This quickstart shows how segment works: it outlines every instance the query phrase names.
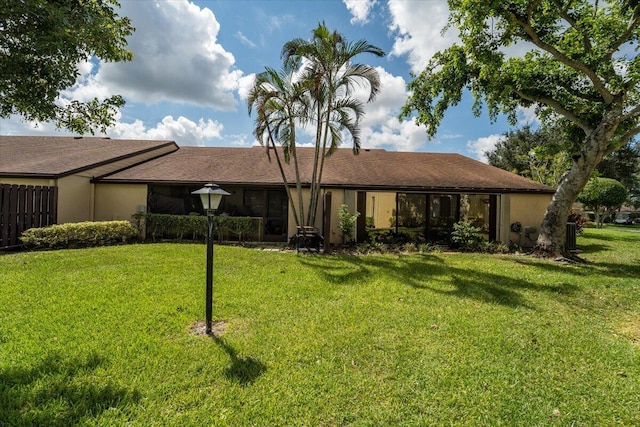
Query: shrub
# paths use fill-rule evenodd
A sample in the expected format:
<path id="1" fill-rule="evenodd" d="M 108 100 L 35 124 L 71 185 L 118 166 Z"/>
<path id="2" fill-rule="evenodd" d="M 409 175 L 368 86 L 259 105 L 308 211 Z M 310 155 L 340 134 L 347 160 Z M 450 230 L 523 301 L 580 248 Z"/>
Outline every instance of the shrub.
<path id="1" fill-rule="evenodd" d="M 466 251 L 475 251 L 482 250 L 484 240 L 480 233 L 481 229 L 472 225 L 468 222 L 461 221 L 453 225 L 454 230 L 451 234 L 451 242 L 453 247 Z"/>
<path id="2" fill-rule="evenodd" d="M 339 227 L 342 235 L 343 243 L 345 243 L 348 238 L 351 238 L 356 221 L 360 214 L 359 212 L 350 213 L 347 204 L 342 204 L 338 213 Z"/>
<path id="3" fill-rule="evenodd" d="M 40 228 L 32 228 L 22 233 L 21 239 L 26 248 L 31 249 L 51 249 L 72 248 L 102 246 L 124 243 L 138 237 L 138 231 L 132 224 L 127 221 L 106 221 L 104 222 L 91 222 L 69 223 L 56 225 Z"/>
<path id="4" fill-rule="evenodd" d="M 158 238 L 174 238 L 180 242 L 183 238 L 188 238 L 194 241 L 198 240 L 205 239 L 207 234 L 207 217 L 199 215 L 178 215 L 147 213 L 138 213 L 132 216 L 136 221 L 140 230 L 146 227 L 146 237 L 151 237 L 154 241 Z M 214 231 L 216 238 L 220 241 L 228 240 L 230 232 L 238 237 L 238 241 L 242 241 L 246 240 L 248 234 L 257 233 L 256 228 L 256 224 L 251 217 L 241 217 L 223 216 L 222 215 L 214 217 Z"/>

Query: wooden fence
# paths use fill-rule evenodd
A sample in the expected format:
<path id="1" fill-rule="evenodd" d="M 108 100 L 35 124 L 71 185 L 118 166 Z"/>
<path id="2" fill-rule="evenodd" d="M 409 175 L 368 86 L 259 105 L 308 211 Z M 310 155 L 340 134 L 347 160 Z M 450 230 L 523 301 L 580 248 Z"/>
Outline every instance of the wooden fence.
<path id="1" fill-rule="evenodd" d="M 57 187 L 16 185 L 8 184 L 0 184 L 0 250 L 13 248 L 20 246 L 19 238 L 22 232 L 30 228 L 46 226 L 57 223 Z"/>

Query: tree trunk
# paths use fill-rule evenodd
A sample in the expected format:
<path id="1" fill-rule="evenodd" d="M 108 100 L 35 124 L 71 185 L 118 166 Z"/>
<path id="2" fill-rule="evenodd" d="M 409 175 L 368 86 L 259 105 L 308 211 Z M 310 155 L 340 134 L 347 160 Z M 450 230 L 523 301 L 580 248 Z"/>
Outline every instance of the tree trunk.
<path id="1" fill-rule="evenodd" d="M 605 119 L 587 137 L 581 153 L 573 157 L 573 163 L 570 169 L 562 178 L 550 204 L 547 208 L 541 227 L 541 231 L 537 240 L 535 248 L 536 254 L 547 257 L 574 257 L 566 248 L 566 229 L 567 219 L 573 204 L 591 176 L 593 172 L 604 156 L 611 151 L 609 142 L 617 127 L 618 123 L 614 121 L 609 121 Z"/>
<path id="2" fill-rule="evenodd" d="M 580 167 L 576 161 L 562 179 L 546 211 L 541 227 L 541 231 L 537 240 L 535 250 L 537 254 L 550 257 L 571 256 L 567 253 L 566 246 L 566 225 L 568 216 L 572 205 L 589 178 L 593 169 L 590 170 Z"/>

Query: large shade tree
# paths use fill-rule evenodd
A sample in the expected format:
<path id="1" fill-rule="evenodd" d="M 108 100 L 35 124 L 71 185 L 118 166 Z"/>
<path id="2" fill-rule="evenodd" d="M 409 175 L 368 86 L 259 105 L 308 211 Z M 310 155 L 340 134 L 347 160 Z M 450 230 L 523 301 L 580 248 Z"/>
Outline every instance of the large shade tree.
<path id="1" fill-rule="evenodd" d="M 640 65 L 637 56 L 639 31 L 638 26 L 640 5 L 637 0 L 613 0 L 602 2 L 587 0 L 448 0 L 450 11 L 450 24 L 460 31 L 460 42 L 436 54 L 426 68 L 409 83 L 411 95 L 402 111 L 403 118 L 414 115 L 417 123 L 426 125 L 430 136 L 434 136 L 447 108 L 460 102 L 463 90 L 470 90 L 476 100 L 474 110 L 478 114 L 485 104 L 492 119 L 504 112 L 515 124 L 517 107 L 535 107 L 542 120 L 559 122 L 569 132 L 571 144 L 571 167 L 561 180 L 544 217 L 536 247 L 540 253 L 547 255 L 569 255 L 565 246 L 567 213 L 597 166 L 604 157 L 623 146 L 639 132 Z"/>
<path id="2" fill-rule="evenodd" d="M 97 98 L 85 103 L 74 100 L 64 105 L 59 99 L 60 92 L 74 85 L 79 74 L 78 66 L 80 62 L 96 57 L 105 61 L 127 61 L 132 59 L 132 53 L 126 49 L 127 44 L 126 37 L 135 31 L 128 18 L 119 16 L 113 9 L 119 4 L 113 0 L 13 0 L 2 2 L 0 14 L 0 119 L 15 114 L 21 115 L 25 120 L 52 121 L 58 126 L 82 134 L 93 131 L 96 127 L 103 132 L 113 121 L 118 108 L 124 104 L 123 98 L 117 94 L 101 101 Z"/>
<path id="3" fill-rule="evenodd" d="M 296 38 L 286 43 L 282 49 L 283 68 L 281 73 L 268 69 L 256 77 L 249 99 L 249 111 L 256 110 L 255 134 L 260 142 L 270 144 L 276 143 L 282 147 L 285 162 L 293 161 L 295 166 L 297 195 L 300 212 L 300 225 L 315 225 L 325 160 L 339 147 L 345 138 L 351 138 L 354 155 L 360 151 L 360 120 L 364 113 L 364 104 L 374 100 L 381 87 L 378 72 L 371 66 L 354 62 L 355 57 L 364 54 L 384 55 L 383 51 L 363 40 L 349 42 L 342 34 L 328 29 L 323 22 L 313 30 L 311 39 Z M 300 177 L 298 170 L 295 127 L 309 128 L 315 127 L 314 155 L 311 174 L 309 203 L 306 209 L 302 206 L 302 193 Z M 353 94 L 356 86 L 366 86 L 369 91 L 368 99 L 363 101 Z M 274 78 L 275 74 L 289 87 L 283 87 Z"/>

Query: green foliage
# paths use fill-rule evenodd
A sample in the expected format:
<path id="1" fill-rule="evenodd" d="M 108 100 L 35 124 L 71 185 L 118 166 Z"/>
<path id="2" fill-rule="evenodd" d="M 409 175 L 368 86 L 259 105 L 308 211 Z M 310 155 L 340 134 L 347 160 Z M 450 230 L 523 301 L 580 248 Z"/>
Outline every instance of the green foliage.
<path id="1" fill-rule="evenodd" d="M 592 209 L 596 214 L 596 221 L 600 227 L 604 218 L 602 217 L 611 212 L 621 206 L 627 200 L 628 194 L 627 189 L 618 181 L 608 178 L 600 178 L 596 177 L 591 179 L 587 184 L 579 196 L 578 201 L 582 203 L 588 208 Z"/>
<path id="2" fill-rule="evenodd" d="M 51 249 L 76 248 L 112 245 L 126 242 L 135 239 L 139 234 L 137 229 L 128 221 L 107 221 L 103 222 L 90 222 L 70 223 L 54 225 L 41 228 L 33 228 L 23 232 L 21 239 L 26 248 L 31 249 Z"/>
<path id="3" fill-rule="evenodd" d="M 373 217 L 366 217 L 366 227 L 369 228 L 375 228 L 375 221 Z"/>
<path id="4" fill-rule="evenodd" d="M 207 235 L 207 220 L 206 216 L 190 215 L 177 215 L 146 213 L 137 213 L 132 216 L 136 221 L 140 231 L 145 231 L 148 239 L 149 235 L 154 241 L 158 238 L 172 236 L 179 241 L 188 235 L 193 241 Z"/>
<path id="5" fill-rule="evenodd" d="M 628 194 L 626 188 L 618 181 L 608 178 L 599 178 L 597 177 L 590 180 L 579 197 L 579 201 L 588 207 L 593 209 L 597 209 L 601 207 L 610 208 L 616 208 L 625 202 Z"/>
<path id="6" fill-rule="evenodd" d="M 133 216 L 137 223 L 140 230 L 145 229 L 147 237 L 151 237 L 155 242 L 156 239 L 171 238 L 181 241 L 186 238 L 194 241 L 206 238 L 207 232 L 207 217 L 198 215 L 178 215 L 147 213 L 138 213 Z M 237 236 L 238 241 L 242 241 L 246 240 L 248 234 L 253 232 L 257 233 L 256 224 L 250 217 L 244 217 L 220 216 L 214 216 L 214 233 L 219 241 L 227 240 L 230 234 Z"/>
<path id="7" fill-rule="evenodd" d="M 450 236 L 452 247 L 465 251 L 479 251 L 485 241 L 480 233 L 481 233 L 481 229 L 478 227 L 474 227 L 471 223 L 462 221 L 453 225 L 454 229 Z"/>
<path id="8" fill-rule="evenodd" d="M 553 187 L 557 186 L 561 178 L 569 168 L 570 160 L 566 150 L 570 149 L 567 143 L 567 137 L 564 131 L 558 125 L 534 130 L 529 126 L 505 133 L 502 140 L 497 143 L 494 149 L 486 153 L 489 164 L 509 171 Z"/>
<path id="9" fill-rule="evenodd" d="M 132 34 L 134 30 L 128 18 L 118 16 L 113 9 L 120 5 L 114 0 L 67 0 L 61 1 L 27 0 L 25 1 L 3 1 L 0 17 L 0 117 L 7 117 L 12 114 L 20 114 L 27 120 L 54 121 L 58 127 L 65 128 L 77 133 L 92 133 L 96 127 L 102 132 L 112 123 L 118 108 L 124 104 L 123 98 L 116 95 L 101 101 L 96 98 L 86 103 L 74 101 L 64 107 L 57 102 L 60 92 L 74 85 L 79 74 L 77 64 L 94 56 L 105 61 L 130 61 L 134 56 L 127 48 L 126 37 Z"/>
<path id="10" fill-rule="evenodd" d="M 343 242 L 347 239 L 352 237 L 352 234 L 358 218 L 360 214 L 359 212 L 350 213 L 348 205 L 342 204 L 338 213 L 339 228 L 342 234 Z"/>
<path id="11" fill-rule="evenodd" d="M 627 188 L 630 193 L 635 192 L 640 192 L 640 147 L 636 141 L 632 141 L 603 159 L 600 163 L 597 168 L 598 173 L 601 177 L 614 179 L 621 182 Z"/>
<path id="12" fill-rule="evenodd" d="M 474 112 L 479 115 L 482 104 L 486 104 L 490 116 L 495 119 L 500 112 L 506 114 L 515 125 L 516 107 L 537 105 L 542 118 L 563 117 L 578 128 L 595 128 L 607 111 L 612 113 L 626 102 L 632 108 L 638 101 L 639 64 L 634 55 L 619 55 L 622 46 L 637 39 L 639 35 L 637 24 L 638 5 L 624 9 L 620 0 L 599 5 L 587 0 L 582 0 L 560 7 L 552 0 L 530 3 L 514 0 L 495 2 L 449 0 L 450 25 L 459 29 L 461 43 L 437 53 L 427 67 L 409 85 L 412 94 L 402 112 L 403 117 L 417 112 L 416 122 L 427 126 L 429 135 L 433 136 L 447 108 L 460 102 L 463 89 L 470 89 L 476 100 Z M 622 118 L 625 125 L 620 127 L 619 137 L 637 125 L 639 110 Z M 502 49 L 517 43 L 529 49 L 523 56 L 506 56 Z"/>

